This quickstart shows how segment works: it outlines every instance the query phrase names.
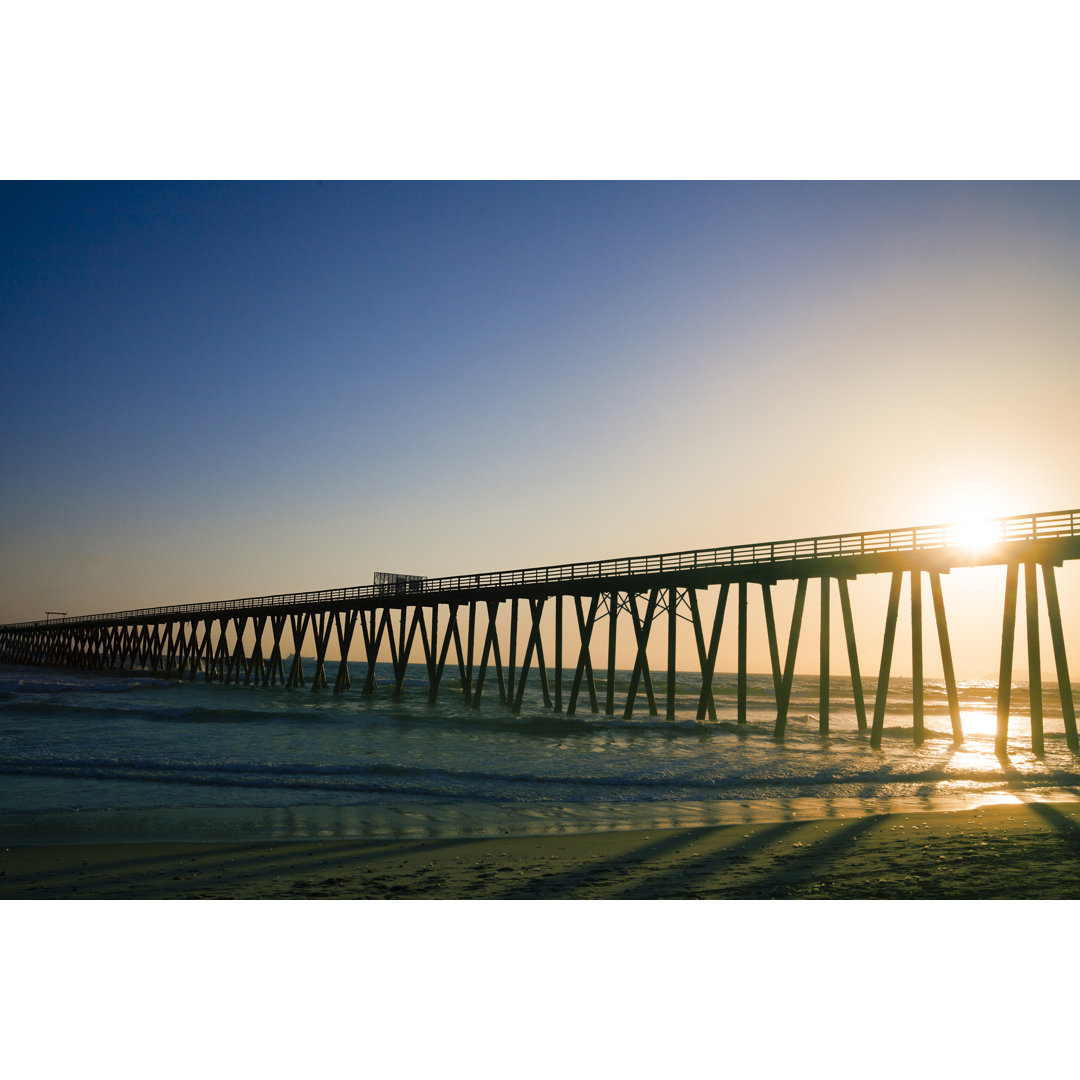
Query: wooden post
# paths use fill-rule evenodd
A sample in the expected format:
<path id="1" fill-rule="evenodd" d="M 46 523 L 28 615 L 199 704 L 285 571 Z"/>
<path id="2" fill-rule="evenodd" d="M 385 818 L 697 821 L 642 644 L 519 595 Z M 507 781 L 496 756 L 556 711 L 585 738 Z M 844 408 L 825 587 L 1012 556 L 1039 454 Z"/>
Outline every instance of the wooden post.
<path id="1" fill-rule="evenodd" d="M 865 733 L 867 725 L 864 696 L 860 670 L 847 579 L 840 577 L 837 581 L 841 604 L 852 686 L 853 698 L 856 711 L 858 730 Z"/>
<path id="2" fill-rule="evenodd" d="M 476 601 L 472 599 L 469 603 L 469 613 L 467 635 L 467 667 L 466 676 L 463 680 L 463 686 L 466 706 L 471 704 L 473 688 L 475 635 L 476 611 Z"/>
<path id="3" fill-rule="evenodd" d="M 677 589 L 674 585 L 668 588 L 668 626 L 667 700 L 666 719 L 675 720 L 676 678 L 676 640 L 677 618 Z"/>
<path id="4" fill-rule="evenodd" d="M 910 572 L 911 629 L 912 655 L 912 694 L 913 716 L 913 740 L 916 747 L 923 744 L 925 738 L 924 717 L 924 690 L 922 634 L 921 570 L 915 569 Z"/>
<path id="5" fill-rule="evenodd" d="M 627 593 L 635 634 L 637 649 L 624 709 L 624 718 L 631 718 L 637 690 L 642 673 L 647 671 L 647 645 L 658 598 L 658 589 L 653 588 L 650 593 L 643 622 L 639 617 L 636 605 L 636 597 L 634 593 Z M 650 693 L 650 701 L 655 716 L 655 701 Z"/>
<path id="6" fill-rule="evenodd" d="M 892 575 L 881 660 L 876 691 L 875 707 L 871 735 L 871 746 L 877 750 L 881 745 L 891 665 L 903 572 L 897 569 Z"/>
<path id="7" fill-rule="evenodd" d="M 563 684 L 563 618 L 564 596 L 560 594 L 554 597 L 555 605 L 555 690 L 554 711 L 562 714 Z"/>
<path id="8" fill-rule="evenodd" d="M 552 702 L 548 674 L 543 645 L 543 634 L 538 631 L 536 646 L 536 662 L 545 707 L 551 708 Z M 541 598 L 540 603 L 541 609 L 546 598 Z"/>
<path id="9" fill-rule="evenodd" d="M 204 619 L 204 633 L 201 647 L 196 659 L 196 664 L 202 662 L 204 669 L 204 676 L 208 682 L 211 677 L 211 671 L 213 651 L 213 619 L 210 615 Z M 192 680 L 195 677 L 193 671 Z"/>
<path id="10" fill-rule="evenodd" d="M 797 589 L 790 630 L 785 668 L 779 698 L 777 714 L 774 731 L 774 738 L 780 739 L 784 737 L 792 687 L 794 669 L 806 595 L 808 579 L 801 576 L 797 582 Z"/>
<path id="11" fill-rule="evenodd" d="M 612 591 L 608 597 L 609 617 L 607 663 L 607 676 L 605 696 L 605 713 L 610 716 L 614 714 L 615 663 L 617 619 L 618 607 L 618 591 Z"/>
<path id="12" fill-rule="evenodd" d="M 228 617 L 220 617 L 218 621 L 218 640 L 215 652 L 214 666 L 216 678 L 224 683 L 228 682 L 231 652 L 228 641 Z M 242 642 L 237 644 L 242 648 Z"/>
<path id="13" fill-rule="evenodd" d="M 195 632 L 195 620 L 186 620 L 182 617 L 177 620 L 176 636 L 170 674 L 177 679 L 183 681 L 186 676 Z M 100 668 L 104 666 L 107 637 L 104 629 L 99 627 L 94 630 L 94 643 L 95 667 Z"/>
<path id="14" fill-rule="evenodd" d="M 385 617 L 380 621 L 377 609 L 371 609 L 366 616 L 362 611 L 360 616 L 368 668 L 362 693 L 366 695 L 374 694 L 377 686 L 376 664 L 384 628 L 386 624 Z M 433 634 L 436 629 L 433 624 Z M 433 623 L 435 617 L 433 612 Z"/>
<path id="15" fill-rule="evenodd" d="M 436 700 L 437 694 L 438 654 L 438 618 L 439 604 L 431 604 L 430 651 L 425 653 L 426 664 L 429 682 L 429 704 L 433 704 Z"/>
<path id="16" fill-rule="evenodd" d="M 335 612 L 334 620 L 340 656 L 334 687 L 334 692 L 339 693 L 351 688 L 351 680 L 348 665 L 348 658 L 358 613 L 357 608 L 344 612 Z"/>
<path id="17" fill-rule="evenodd" d="M 176 664 L 175 677 L 181 681 L 185 679 L 195 636 L 195 619 L 187 620 L 181 617 L 178 622 L 176 649 Z M 104 628 L 100 627 L 95 630 L 95 651 L 97 658 L 96 668 L 102 668 L 106 664 L 107 632 Z"/>
<path id="18" fill-rule="evenodd" d="M 1027 625 L 1028 675 L 1032 753 L 1041 759 L 1044 755 L 1043 711 L 1037 585 L 1035 562 L 1027 561 L 1024 566 L 1025 598 Z"/>
<path id="19" fill-rule="evenodd" d="M 311 616 L 309 611 L 299 615 L 295 614 L 290 615 L 290 621 L 293 639 L 293 658 L 288 679 L 286 684 L 287 688 L 293 688 L 305 685 L 305 678 L 302 666 L 302 650 Z"/>
<path id="20" fill-rule="evenodd" d="M 459 673 L 459 680 L 462 689 L 464 702 L 466 705 L 470 704 L 470 689 L 471 675 L 467 670 L 465 656 L 460 634 L 460 629 L 455 618 L 453 625 L 453 636 Z"/>
<path id="21" fill-rule="evenodd" d="M 504 669 L 501 657 L 501 651 L 496 631 L 492 638 L 492 647 L 501 704 L 506 705 L 509 699 L 504 677 Z M 493 620 L 495 616 L 491 611 L 497 612 L 500 601 L 496 601 L 489 605 L 489 612 Z"/>
<path id="22" fill-rule="evenodd" d="M 747 643 L 748 585 L 746 581 L 739 581 L 738 586 L 738 606 L 737 683 L 737 723 L 744 726 L 747 721 Z"/>
<path id="23" fill-rule="evenodd" d="M 254 642 L 252 651 L 245 669 L 245 686 L 253 681 L 257 684 L 262 683 L 265 669 L 265 662 L 262 641 L 268 616 L 265 612 L 253 615 Z"/>
<path id="24" fill-rule="evenodd" d="M 407 674 L 408 665 L 418 626 L 422 628 L 422 632 L 426 634 L 423 617 L 423 605 L 417 602 L 413 609 L 413 614 L 408 634 L 406 638 L 401 660 L 403 673 Z"/>
<path id="25" fill-rule="evenodd" d="M 325 668 L 325 659 L 330 635 L 333 625 L 333 613 L 329 611 L 315 613 L 313 617 L 316 652 L 316 666 L 311 688 L 312 692 L 328 687 Z"/>
<path id="26" fill-rule="evenodd" d="M 954 744 L 959 745 L 963 742 L 963 736 L 957 689 L 939 573 L 932 570 L 929 574 L 945 683 L 952 727 Z"/>
<path id="27" fill-rule="evenodd" d="M 510 631 L 509 650 L 507 666 L 507 693 L 511 703 L 515 698 L 515 681 L 517 646 L 518 599 L 515 595 L 511 600 L 510 615 Z"/>
<path id="28" fill-rule="evenodd" d="M 271 653 L 264 677 L 263 685 L 275 686 L 280 676 L 281 683 L 285 682 L 281 651 L 281 640 L 287 617 L 283 614 L 270 615 L 272 642 Z"/>
<path id="29" fill-rule="evenodd" d="M 392 628 L 388 635 L 392 648 L 392 659 L 394 664 L 395 680 L 395 694 L 400 695 L 403 691 L 406 661 L 405 653 L 407 626 L 407 611 L 406 606 L 404 602 L 399 610 L 399 622 L 396 649 L 394 645 L 394 638 Z"/>
<path id="30" fill-rule="evenodd" d="M 451 642 L 457 636 L 457 611 L 459 604 L 452 602 L 447 604 L 449 616 L 444 635 L 442 647 L 439 653 L 438 664 L 434 680 L 430 687 L 429 702 L 433 704 L 437 701 L 437 695 Z M 433 650 L 438 640 L 433 630 L 432 640 Z M 458 637 L 458 649 L 460 655 L 460 641 Z"/>
<path id="31" fill-rule="evenodd" d="M 830 687 L 830 578 L 824 574 L 820 580 L 819 664 L 819 735 L 827 735 L 829 731 Z"/>
<path id="32" fill-rule="evenodd" d="M 385 635 L 390 651 L 390 659 L 394 676 L 395 694 L 401 694 L 401 685 L 399 681 L 399 672 L 400 668 L 398 647 L 395 637 L 390 608 L 386 607 L 383 611 L 380 623 L 379 633 L 380 637 Z"/>
<path id="33" fill-rule="evenodd" d="M 498 606 L 500 602 L 496 600 L 486 601 L 488 621 L 483 648 L 472 701 L 473 706 L 479 708 L 489 657 L 494 649 L 495 657 L 498 658 L 498 648 L 496 622 Z M 505 689 L 503 684 L 501 661 L 497 668 L 502 701 L 505 702 Z"/>
<path id="34" fill-rule="evenodd" d="M 181 665 L 180 678 L 194 681 L 199 665 L 200 650 L 197 617 L 192 617 L 188 625 Z M 110 649 L 111 631 L 106 631 L 103 638 L 102 667 L 110 666 Z"/>
<path id="35" fill-rule="evenodd" d="M 995 751 L 999 757 L 1007 757 L 1007 748 L 1016 605 L 1019 566 L 1019 562 L 1009 562 L 1007 565 L 1000 668 L 999 673 Z"/>
<path id="36" fill-rule="evenodd" d="M 599 595 L 592 595 L 588 617 L 583 613 L 580 595 L 575 595 L 575 603 L 580 639 L 579 659 L 576 668 L 567 710 L 568 715 L 574 715 L 583 674 L 587 673 L 592 709 L 593 714 L 598 711 L 596 695 L 592 672 L 589 645 L 599 602 Z"/>
<path id="37" fill-rule="evenodd" d="M 770 653 L 775 698 L 778 703 L 782 690 L 782 676 L 771 591 L 773 583 L 762 582 L 763 603 Z"/>
<path id="38" fill-rule="evenodd" d="M 513 713 L 520 713 L 524 695 L 528 673 L 533 655 L 538 643 L 540 634 L 540 624 L 544 603 L 544 597 L 537 600 L 530 598 L 529 601 L 532 624 L 523 660 L 516 696 L 513 703 Z"/>
<path id="39" fill-rule="evenodd" d="M 1058 685 L 1067 744 L 1074 754 L 1080 754 L 1074 703 L 1067 660 L 1054 567 L 1051 563 L 1044 563 L 1042 567 L 1043 571 L 1044 589 L 1046 595 L 1049 621 L 1055 657 Z"/>
<path id="40" fill-rule="evenodd" d="M 720 588 L 707 652 L 704 648 L 703 634 L 699 632 L 697 636 L 702 682 L 697 714 L 697 720 L 702 722 L 707 712 L 713 722 L 717 722 L 717 716 L 712 685 L 719 640 L 721 633 L 730 585 L 728 582 L 723 582 Z"/>
<path id="41" fill-rule="evenodd" d="M 160 670 L 167 677 L 171 676 L 174 659 L 175 642 L 174 637 L 174 624 L 171 620 L 166 623 L 162 646 L 161 665 Z M 83 651 L 81 657 L 85 666 L 86 655 Z M 79 636 L 82 637 L 82 631 Z"/>

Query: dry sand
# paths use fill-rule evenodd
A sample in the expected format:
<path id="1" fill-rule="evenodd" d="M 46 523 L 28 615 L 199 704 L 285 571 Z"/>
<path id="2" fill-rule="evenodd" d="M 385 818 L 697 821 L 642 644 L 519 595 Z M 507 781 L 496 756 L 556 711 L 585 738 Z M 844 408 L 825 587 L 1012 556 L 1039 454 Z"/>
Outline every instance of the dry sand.
<path id="1" fill-rule="evenodd" d="M 860 818 L 649 831 L 447 840 L 124 844 L 9 847 L 0 852 L 0 898 L 141 899 L 167 898 L 260 899 L 496 899 L 1029 898 L 1074 898 L 1080 896 L 1080 803 L 1025 803 L 951 812 L 886 814 Z"/>

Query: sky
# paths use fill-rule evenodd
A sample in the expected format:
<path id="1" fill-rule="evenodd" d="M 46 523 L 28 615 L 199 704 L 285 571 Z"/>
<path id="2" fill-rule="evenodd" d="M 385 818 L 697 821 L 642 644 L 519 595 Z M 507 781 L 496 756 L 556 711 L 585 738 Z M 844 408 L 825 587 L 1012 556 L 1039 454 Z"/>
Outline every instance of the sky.
<path id="1" fill-rule="evenodd" d="M 5 183 L 0 186 L 0 462 L 0 621 L 370 583 L 376 569 L 434 576 L 1077 507 L 1080 451 L 1080 185 L 1074 183 L 524 182 L 494 183 Z M 962 589 L 984 604 L 970 626 L 1000 632 L 1000 582 L 982 570 Z M 1080 597 L 1063 569 L 1063 600 Z"/>

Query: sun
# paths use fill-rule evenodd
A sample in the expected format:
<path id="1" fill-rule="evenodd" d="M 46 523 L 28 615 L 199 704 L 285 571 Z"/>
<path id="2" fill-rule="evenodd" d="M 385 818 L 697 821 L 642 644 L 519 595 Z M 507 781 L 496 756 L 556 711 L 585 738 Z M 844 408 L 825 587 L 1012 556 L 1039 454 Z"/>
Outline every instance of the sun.
<path id="1" fill-rule="evenodd" d="M 1001 540 L 1001 524 L 986 518 L 977 518 L 959 522 L 949 527 L 950 543 L 976 553 L 984 552 Z"/>
<path id="2" fill-rule="evenodd" d="M 1001 499 L 988 493 L 966 490 L 950 501 L 952 523 L 946 529 L 947 541 L 950 546 L 962 547 L 973 553 L 983 553 L 1003 539 L 1002 524 L 999 517 L 1000 513 Z"/>

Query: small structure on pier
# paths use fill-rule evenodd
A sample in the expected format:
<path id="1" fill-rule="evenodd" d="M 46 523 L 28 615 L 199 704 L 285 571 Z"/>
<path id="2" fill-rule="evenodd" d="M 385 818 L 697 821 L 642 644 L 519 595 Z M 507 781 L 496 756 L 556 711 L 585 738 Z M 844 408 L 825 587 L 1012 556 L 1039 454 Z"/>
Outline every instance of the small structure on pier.
<path id="1" fill-rule="evenodd" d="M 429 579 L 423 576 L 374 571 L 373 584 L 377 587 L 378 591 L 384 594 L 389 593 L 393 594 L 411 592 L 420 592 L 423 588 L 423 583 Z"/>

